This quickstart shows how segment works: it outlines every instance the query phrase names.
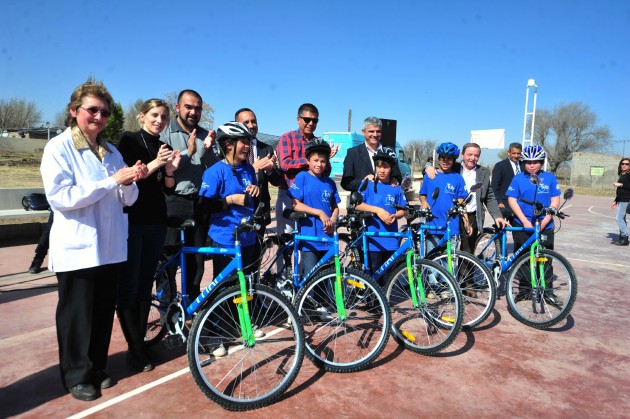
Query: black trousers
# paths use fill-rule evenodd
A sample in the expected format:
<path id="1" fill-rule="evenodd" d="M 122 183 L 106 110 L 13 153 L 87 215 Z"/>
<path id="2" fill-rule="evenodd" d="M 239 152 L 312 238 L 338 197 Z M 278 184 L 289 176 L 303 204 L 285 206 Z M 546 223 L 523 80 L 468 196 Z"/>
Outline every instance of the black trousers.
<path id="1" fill-rule="evenodd" d="M 75 271 L 57 272 L 59 299 L 56 314 L 56 322 L 62 383 L 69 389 L 79 384 L 91 382 L 93 371 L 105 370 L 112 330 L 116 298 L 117 277 L 121 264 L 110 264 Z"/>
<path id="2" fill-rule="evenodd" d="M 205 245 L 208 238 L 209 222 L 210 214 L 201 214 L 196 209 L 197 204 L 196 199 L 173 195 L 166 196 L 167 209 L 169 220 L 175 220 L 180 224 L 189 219 L 194 219 L 196 223 L 195 230 L 187 230 L 185 233 L 185 245 L 200 247 Z M 204 273 L 205 256 L 200 254 L 186 254 L 186 260 L 187 276 L 189 285 L 196 285 L 198 289 Z M 165 245 L 175 245 L 180 242 L 180 233 L 178 229 L 168 226 Z"/>
<path id="3" fill-rule="evenodd" d="M 469 253 L 474 254 L 475 250 L 475 244 L 477 239 L 479 235 L 479 226 L 477 225 L 476 212 L 468 213 L 468 220 L 472 227 L 472 231 L 471 236 L 467 235 L 465 226 L 463 218 L 460 218 L 460 228 L 461 246 L 461 250 Z"/>
<path id="4" fill-rule="evenodd" d="M 49 244 L 50 230 L 53 223 L 54 217 L 54 213 L 55 212 L 51 211 L 49 217 L 48 222 L 42 226 L 42 232 L 39 239 L 38 244 L 35 250 L 35 259 L 42 260 L 46 257 L 49 248 Z"/>

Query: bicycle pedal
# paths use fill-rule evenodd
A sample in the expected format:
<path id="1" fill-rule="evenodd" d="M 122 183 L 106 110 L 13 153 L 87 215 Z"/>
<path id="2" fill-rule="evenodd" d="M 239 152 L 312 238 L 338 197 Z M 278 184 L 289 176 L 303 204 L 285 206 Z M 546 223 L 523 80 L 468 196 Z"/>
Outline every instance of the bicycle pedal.
<path id="1" fill-rule="evenodd" d="M 178 334 L 174 335 L 168 335 L 163 341 L 164 344 L 167 349 L 172 349 L 176 347 L 181 346 L 184 344 L 184 340 L 182 336 Z"/>

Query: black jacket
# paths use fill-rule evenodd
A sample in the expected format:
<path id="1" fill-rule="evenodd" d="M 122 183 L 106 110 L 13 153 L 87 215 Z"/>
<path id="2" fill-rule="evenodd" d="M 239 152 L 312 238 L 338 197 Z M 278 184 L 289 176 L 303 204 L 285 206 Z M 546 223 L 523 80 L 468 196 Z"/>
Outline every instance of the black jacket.
<path id="1" fill-rule="evenodd" d="M 257 208 L 260 201 L 265 205 L 265 225 L 267 225 L 271 222 L 269 213 L 270 209 L 270 203 L 269 182 L 274 186 L 278 186 L 285 179 L 282 173 L 276 166 L 269 175 L 263 171 L 259 171 L 256 176 L 257 184 L 260 189 L 260 194 L 259 198 L 255 200 L 255 208 Z M 257 158 L 263 158 L 274 153 L 274 149 L 267 144 L 257 139 Z"/>
<path id="2" fill-rule="evenodd" d="M 371 158 L 367 150 L 365 142 L 349 149 L 344 160 L 343 175 L 342 174 L 341 184 L 342 188 L 348 191 L 357 191 L 361 183 L 366 176 L 370 174 L 374 174 Z M 397 163 L 392 169 L 391 177 L 398 180 L 399 184 L 402 180 L 402 176 Z"/>
<path id="3" fill-rule="evenodd" d="M 504 204 L 506 208 L 510 208 L 505 194 L 514 176 L 514 172 L 512 164 L 510 160 L 506 158 L 507 159 L 502 160 L 495 165 L 492 172 L 491 186 L 498 202 Z M 521 173 L 525 170 L 523 163 L 519 162 Z"/>

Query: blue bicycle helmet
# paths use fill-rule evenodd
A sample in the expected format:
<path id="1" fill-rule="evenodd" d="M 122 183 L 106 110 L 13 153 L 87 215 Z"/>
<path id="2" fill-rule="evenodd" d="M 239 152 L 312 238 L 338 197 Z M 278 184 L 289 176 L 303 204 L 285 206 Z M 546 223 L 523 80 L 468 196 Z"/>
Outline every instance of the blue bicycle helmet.
<path id="1" fill-rule="evenodd" d="M 521 161 L 544 161 L 546 158 L 546 153 L 543 147 L 539 145 L 532 145 L 524 148 L 521 155 Z"/>
<path id="2" fill-rule="evenodd" d="M 441 144 L 436 148 L 436 153 L 440 156 L 450 156 L 455 158 L 459 157 L 460 153 L 460 151 L 458 147 L 454 144 L 450 142 L 446 142 Z"/>

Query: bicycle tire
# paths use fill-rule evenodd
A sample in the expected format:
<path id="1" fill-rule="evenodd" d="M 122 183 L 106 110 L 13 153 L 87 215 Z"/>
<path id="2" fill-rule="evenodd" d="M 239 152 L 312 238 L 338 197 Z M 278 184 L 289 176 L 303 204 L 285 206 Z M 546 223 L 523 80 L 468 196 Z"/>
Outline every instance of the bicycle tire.
<path id="1" fill-rule="evenodd" d="M 462 301 L 464 306 L 464 310 L 462 327 L 465 329 L 470 329 L 484 322 L 493 310 L 496 301 L 497 291 L 493 275 L 488 266 L 473 255 L 467 252 L 457 250 L 452 252 L 453 256 L 453 275 L 459 285 L 462 295 Z M 432 255 L 431 260 L 435 261 L 448 270 L 448 255 L 445 251 Z"/>
<path id="2" fill-rule="evenodd" d="M 241 297 L 239 285 L 227 288 L 219 294 L 194 319 L 187 346 L 189 366 L 195 383 L 208 398 L 228 410 L 243 411 L 266 406 L 278 400 L 295 379 L 303 362 L 304 352 L 304 337 L 303 330 L 294 308 L 276 290 L 263 285 L 255 284 L 251 293 L 252 299 L 249 303 L 251 322 L 266 335 L 257 339 L 253 347 L 244 344 L 234 299 Z M 228 350 L 224 357 L 215 357 L 211 352 L 221 343 Z"/>
<path id="3" fill-rule="evenodd" d="M 540 262 L 544 263 L 544 275 L 552 280 L 547 289 L 532 288 L 530 276 L 530 264 L 529 253 L 518 257 L 509 273 L 507 295 L 508 311 L 521 323 L 537 329 L 545 329 L 555 325 L 565 319 L 570 313 L 577 297 L 577 278 L 573 268 L 566 258 L 552 250 L 541 248 L 536 256 L 536 273 L 538 277 L 538 267 Z M 562 299 L 562 305 L 554 302 L 555 297 Z"/>
<path id="4" fill-rule="evenodd" d="M 390 309 L 392 321 L 391 333 L 397 342 L 412 351 L 424 355 L 431 355 L 443 350 L 452 344 L 462 328 L 463 312 L 461 292 L 455 281 L 448 271 L 435 262 L 429 260 L 417 258 L 413 263 L 416 277 L 421 279 L 425 292 L 426 302 L 422 302 L 418 286 L 415 290 L 420 304 L 414 308 L 409 282 L 406 263 L 399 264 L 391 271 L 385 289 L 385 293 Z"/>
<path id="5" fill-rule="evenodd" d="M 176 297 L 177 293 L 177 287 L 175 275 L 175 271 L 167 268 L 154 281 L 151 296 L 151 305 L 147 322 L 147 326 L 144 341 L 148 345 L 153 345 L 161 341 L 167 332 L 167 329 L 164 324 L 164 316 L 169 305 Z M 159 260 L 156 272 L 159 272 L 168 259 L 163 257 Z"/>
<path id="6" fill-rule="evenodd" d="M 287 254 L 282 257 L 277 257 L 280 251 L 285 245 L 283 239 L 277 236 L 270 236 L 264 242 L 261 251 L 258 268 L 258 278 L 261 283 L 277 290 L 288 300 L 293 303 L 295 296 L 295 291 L 292 284 L 293 248 L 286 250 Z"/>
<path id="7" fill-rule="evenodd" d="M 380 287 L 366 275 L 359 271 L 352 269 L 342 270 L 342 291 L 347 316 L 345 320 L 340 319 L 337 312 L 333 288 L 336 278 L 335 269 L 327 269 L 321 271 L 301 288 L 297 296 L 297 310 L 304 328 L 306 355 L 316 366 L 330 372 L 347 373 L 362 370 L 377 358 L 383 351 L 389 338 L 390 316 L 385 297 Z"/>

